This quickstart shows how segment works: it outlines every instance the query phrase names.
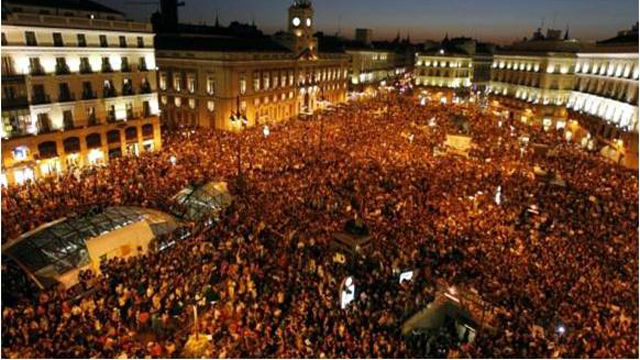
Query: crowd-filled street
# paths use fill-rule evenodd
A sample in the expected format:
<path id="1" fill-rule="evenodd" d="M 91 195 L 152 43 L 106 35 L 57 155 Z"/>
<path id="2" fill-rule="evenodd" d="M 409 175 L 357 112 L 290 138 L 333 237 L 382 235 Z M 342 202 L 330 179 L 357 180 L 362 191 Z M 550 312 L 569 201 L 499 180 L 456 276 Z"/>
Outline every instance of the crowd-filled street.
<path id="1" fill-rule="evenodd" d="M 638 175 L 566 140 L 563 131 L 545 130 L 495 116 L 473 104 L 422 104 L 414 97 L 392 94 L 350 102 L 309 118 L 256 127 L 237 133 L 190 128 L 163 136 L 163 150 L 109 161 L 108 166 L 69 172 L 58 179 L 2 188 L 2 242 L 63 216 L 111 206 L 132 205 L 169 211 L 172 196 L 189 185 L 215 181 L 228 181 L 235 202 L 211 228 L 192 223 L 191 235 L 165 250 L 123 260 L 111 260 L 101 265 L 102 274 L 84 273 L 79 286 L 90 293 L 76 298 L 78 291 L 46 290 L 33 295 L 32 289 L 15 289 L 3 266 L 2 287 L 20 295 L 2 307 L 2 357 L 117 357 L 179 357 L 192 330 L 193 305 L 198 305 L 198 330 L 211 338 L 206 357 L 348 358 L 443 356 L 426 352 L 419 339 L 403 337 L 401 324 L 432 301 L 439 281 L 477 289 L 478 294 L 497 309 L 495 333 L 481 331 L 472 345 L 447 344 L 448 357 L 638 357 Z M 336 263 L 329 245 L 334 232 L 341 231 L 350 219 L 360 219 L 368 226 L 374 247 L 363 262 Z M 467 132 L 474 144 L 467 157 L 445 153 L 445 135 Z M 355 301 L 341 310 L 338 287 L 346 276 L 353 276 L 357 289 Z M 555 185 L 534 173 L 534 166 L 561 177 L 566 186 Z M 398 271 L 413 270 L 413 280 L 398 284 Z M 549 146 L 546 154 L 536 151 L 533 144 Z M 245 181 L 236 181 L 240 170 Z M 525 211 L 533 206 L 537 215 Z"/>

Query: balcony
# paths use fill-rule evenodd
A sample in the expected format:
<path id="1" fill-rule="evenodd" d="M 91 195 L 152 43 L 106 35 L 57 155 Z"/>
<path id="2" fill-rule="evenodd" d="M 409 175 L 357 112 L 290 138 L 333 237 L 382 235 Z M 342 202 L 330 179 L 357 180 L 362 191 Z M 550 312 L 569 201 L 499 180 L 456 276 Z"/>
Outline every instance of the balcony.
<path id="1" fill-rule="evenodd" d="M 60 95 L 58 99 L 58 102 L 62 103 L 65 102 L 70 102 L 75 101 L 75 95 L 72 93 L 65 93 Z"/>
<path id="2" fill-rule="evenodd" d="M 90 66 L 88 65 L 81 65 L 79 69 L 80 74 L 92 74 L 93 72 Z"/>
<path id="3" fill-rule="evenodd" d="M 9 98 L 3 98 L 1 102 L 1 103 L 3 110 L 9 110 L 21 108 L 27 108 L 29 104 L 28 99 L 25 95 L 21 97 Z"/>
<path id="4" fill-rule="evenodd" d="M 99 119 L 95 116 L 90 116 L 87 120 L 87 127 L 90 127 L 100 125 L 100 123 Z"/>
<path id="5" fill-rule="evenodd" d="M 116 89 L 111 88 L 105 88 L 103 91 L 103 97 L 106 98 L 110 98 L 118 96 L 115 90 Z"/>
<path id="6" fill-rule="evenodd" d="M 125 96 L 130 96 L 135 95 L 135 93 L 133 89 L 134 88 L 130 86 L 128 87 L 123 87 L 122 91 L 122 95 Z"/>
<path id="7" fill-rule="evenodd" d="M 109 65 L 103 65 L 101 69 L 102 73 L 113 73 L 113 70 L 111 66 Z"/>
<path id="8" fill-rule="evenodd" d="M 46 74 L 43 67 L 41 66 L 30 66 L 29 71 L 31 76 L 42 76 Z"/>
<path id="9" fill-rule="evenodd" d="M 121 72 L 126 73 L 130 73 L 131 71 L 131 67 L 128 65 L 124 65 L 124 63 L 121 67 Z"/>
<path id="10" fill-rule="evenodd" d="M 97 98 L 97 93 L 94 91 L 89 90 L 85 90 L 82 94 L 82 100 L 92 100 Z"/>
<path id="11" fill-rule="evenodd" d="M 146 85 L 142 85 L 140 88 L 140 94 L 150 94 L 151 92 L 151 88 L 149 84 L 147 83 Z"/>
<path id="12" fill-rule="evenodd" d="M 50 104 L 51 102 L 50 96 L 45 94 L 46 95 L 40 95 L 34 94 L 32 97 L 31 101 L 32 105 Z"/>
<path id="13" fill-rule="evenodd" d="M 144 72 L 149 71 L 146 65 L 147 64 L 139 64 L 138 66 L 138 70 L 142 72 Z"/>

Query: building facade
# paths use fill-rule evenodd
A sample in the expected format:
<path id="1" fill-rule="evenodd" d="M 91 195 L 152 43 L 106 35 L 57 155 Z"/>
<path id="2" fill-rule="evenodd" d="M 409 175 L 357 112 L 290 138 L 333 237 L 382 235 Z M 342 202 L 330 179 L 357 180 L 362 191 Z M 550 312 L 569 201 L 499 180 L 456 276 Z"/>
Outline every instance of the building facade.
<path id="1" fill-rule="evenodd" d="M 345 51 L 350 57 L 349 75 L 350 82 L 353 86 L 378 84 L 385 80 L 392 79 L 396 76 L 404 72 L 403 67 L 397 66 L 396 53 L 385 50 L 379 50 L 372 48 L 352 48 Z"/>
<path id="2" fill-rule="evenodd" d="M 416 60 L 414 72 L 415 76 L 415 83 L 417 86 L 445 88 L 471 87 L 473 76 L 473 62 L 471 56 L 461 52 L 455 51 L 449 51 L 442 49 L 416 54 Z"/>
<path id="3" fill-rule="evenodd" d="M 313 35 L 313 9 L 309 1 L 297 1 L 289 8 L 288 31 L 271 38 L 264 37 L 250 38 L 216 34 L 216 29 L 203 29 L 211 32 L 207 35 L 181 34 L 160 34 L 157 40 L 159 74 L 158 78 L 163 122 L 167 123 L 169 127 L 197 126 L 230 130 L 238 130 L 244 127 L 285 120 L 303 113 L 311 113 L 330 103 L 346 102 L 348 67 L 348 56 L 344 54 L 318 52 L 317 42 Z"/>
<path id="4" fill-rule="evenodd" d="M 111 158 L 154 150 L 161 146 L 156 87 L 155 58 L 153 44 L 153 32 L 149 24 L 126 21 L 121 13 L 90 1 L 76 2 L 62 0 L 49 2 L 39 0 L 30 7 L 31 1 L 4 2 L 2 33 L 2 126 L 0 130 L 2 138 L 2 183 L 18 183 L 59 174 L 72 168 L 106 163 Z"/>
<path id="5" fill-rule="evenodd" d="M 567 119 L 585 114 L 602 120 L 597 132 L 608 135 L 614 132 L 638 133 L 638 84 L 637 29 L 635 35 L 635 44 L 627 42 L 619 43 L 607 41 L 599 44 L 586 44 L 571 40 L 566 35 L 564 40 L 558 40 L 557 36 L 550 40 L 545 39 L 538 30 L 534 36 L 536 40 L 519 44 L 512 49 L 497 53 L 493 59 L 490 90 L 494 106 L 507 108 L 514 117 L 523 121 L 532 121 L 541 123 L 545 128 L 554 127 L 563 127 Z"/>

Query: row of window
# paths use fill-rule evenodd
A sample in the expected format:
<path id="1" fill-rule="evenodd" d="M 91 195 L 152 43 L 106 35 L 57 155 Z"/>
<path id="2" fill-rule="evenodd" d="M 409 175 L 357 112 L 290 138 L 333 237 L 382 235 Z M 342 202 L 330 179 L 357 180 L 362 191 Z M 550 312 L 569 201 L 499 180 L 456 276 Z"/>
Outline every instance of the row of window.
<path id="1" fill-rule="evenodd" d="M 11 115 L 3 118 L 3 137 L 9 137 L 22 136 L 32 134 L 44 134 L 59 130 L 53 126 L 49 113 L 46 112 L 38 114 L 34 125 L 29 116 L 17 115 Z M 132 120 L 141 117 L 147 117 L 151 116 L 151 109 L 148 101 L 143 101 L 142 113 L 134 113 L 133 103 L 129 102 L 125 104 L 125 120 Z M 67 109 L 62 111 L 62 130 L 70 130 L 81 127 L 82 123 L 77 123 L 74 119 L 74 110 Z M 86 116 L 86 126 L 94 126 L 102 123 L 97 116 L 95 106 L 88 106 L 85 108 Z M 113 123 L 118 121 L 116 117 L 116 109 L 115 105 L 105 105 L 106 123 Z"/>
<path id="2" fill-rule="evenodd" d="M 42 65 L 39 57 L 31 57 L 29 60 L 29 74 L 33 76 L 39 76 L 46 75 L 47 71 Z M 65 57 L 56 57 L 56 63 L 53 72 L 56 75 L 68 75 L 72 73 Z M 82 74 L 91 74 L 98 71 L 91 63 L 88 57 L 80 57 L 80 61 L 78 66 L 77 73 Z M 2 75 L 15 75 L 17 74 L 12 57 L 2 57 Z M 99 71 L 103 73 L 110 73 L 114 72 L 114 67 L 111 61 L 110 57 L 102 57 Z M 121 72 L 132 72 L 133 67 L 129 62 L 129 57 L 124 56 L 120 58 L 120 65 L 115 67 Z M 148 71 L 145 57 L 139 57 L 138 62 L 136 67 L 138 71 Z"/>
<path id="3" fill-rule="evenodd" d="M 287 93 L 282 92 L 279 96 L 275 94 L 270 97 L 265 95 L 263 98 L 258 97 L 254 98 L 254 105 L 257 106 L 264 104 L 275 103 L 279 101 L 284 101 L 288 99 L 290 100 L 294 98 L 294 91 L 290 91 Z M 338 90 L 341 88 L 346 88 L 346 84 L 341 85 L 335 84 L 325 86 L 327 91 L 333 91 Z M 180 108 L 183 104 L 183 98 L 178 96 L 173 97 L 173 105 Z M 188 108 L 195 109 L 197 105 L 197 100 L 194 98 L 187 98 Z M 212 112 L 215 110 L 215 102 L 212 100 L 207 100 L 207 109 Z M 169 97 L 161 94 L 160 99 L 161 104 L 165 106 L 169 104 Z M 323 90 L 320 90 L 316 87 L 315 89 L 310 87 L 308 90 L 302 89 L 303 93 L 307 91 L 320 91 L 322 97 Z M 246 103 L 244 100 L 240 102 L 241 111 L 246 110 Z"/>
<path id="4" fill-rule="evenodd" d="M 538 72 L 540 71 L 540 63 L 528 62 L 506 61 L 503 60 L 499 61 L 494 61 L 492 64 L 492 68 L 506 69 L 511 70 L 529 71 Z"/>
<path id="5" fill-rule="evenodd" d="M 294 85 L 294 70 L 275 70 L 273 71 L 253 71 L 253 90 L 257 91 L 281 88 Z M 299 74 L 298 85 L 312 84 L 312 82 L 331 81 L 342 79 L 346 79 L 347 71 L 340 75 L 340 68 L 324 68 L 326 69 L 304 72 Z M 179 93 L 185 89 L 190 93 L 195 93 L 197 90 L 196 74 L 190 73 L 185 75 L 179 72 L 175 72 L 171 74 L 172 80 L 172 90 Z M 161 72 L 159 76 L 159 86 L 161 90 L 166 91 L 168 87 L 168 82 L 169 74 Z M 215 81 L 213 77 L 207 77 L 206 84 L 206 93 L 210 95 L 215 95 Z M 247 80 L 245 74 L 241 73 L 239 76 L 239 88 L 240 94 L 246 94 L 247 88 Z"/>
<path id="6" fill-rule="evenodd" d="M 452 61 L 441 61 L 433 60 L 435 61 L 427 60 L 418 60 L 415 65 L 419 67 L 421 66 L 428 67 L 444 67 L 457 68 L 461 68 L 466 67 L 464 68 L 472 67 L 472 64 L 470 62 Z"/>
<path id="7" fill-rule="evenodd" d="M 601 96 L 612 99 L 633 104 L 637 104 L 638 100 L 638 86 L 636 82 L 616 81 L 603 81 L 597 78 L 590 78 L 581 78 L 577 81 L 574 89 L 577 91 Z"/>
<path id="8" fill-rule="evenodd" d="M 638 65 L 627 62 L 626 63 L 620 62 L 595 62 L 597 61 L 592 62 L 586 61 L 584 62 L 578 61 L 576 65 L 575 72 L 579 74 L 605 75 L 609 77 L 628 78 L 638 80 Z"/>
<path id="9" fill-rule="evenodd" d="M 146 78 L 142 78 L 137 93 L 134 88 L 132 80 L 125 77 L 122 81 L 119 95 L 111 79 L 104 79 L 102 86 L 102 98 L 110 98 L 118 96 L 131 96 L 137 94 L 148 94 L 152 92 L 151 86 Z M 97 99 L 98 95 L 94 89 L 91 81 L 82 81 L 82 92 L 77 99 L 71 91 L 68 83 L 62 82 L 58 84 L 58 98 L 56 102 L 66 102 L 80 100 L 90 100 Z M 43 84 L 32 84 L 31 103 L 34 105 L 50 103 L 52 102 L 51 98 L 46 92 Z"/>
<path id="10" fill-rule="evenodd" d="M 76 40 L 73 44 L 68 41 L 66 45 L 62 33 L 58 32 L 52 32 L 52 40 L 51 44 L 56 47 L 61 47 L 74 45 L 77 47 L 87 47 L 88 45 L 86 34 L 80 33 L 76 35 Z M 39 42 L 35 31 L 25 31 L 24 36 L 24 43 L 27 46 L 38 46 Z M 98 43 L 100 47 L 108 47 L 110 46 L 107 35 L 102 34 L 98 36 Z M 119 47 L 124 48 L 130 47 L 126 36 L 120 35 L 118 38 Z M 138 48 L 144 48 L 145 46 L 144 36 L 136 36 L 136 44 Z M 5 46 L 9 45 L 4 31 L 2 34 L 2 45 Z M 45 40 L 41 39 L 41 42 Z"/>
<path id="11" fill-rule="evenodd" d="M 420 76 L 452 77 L 466 77 L 470 76 L 470 75 L 468 70 L 447 70 L 433 69 L 429 69 L 427 70 L 421 70 L 419 73 Z"/>

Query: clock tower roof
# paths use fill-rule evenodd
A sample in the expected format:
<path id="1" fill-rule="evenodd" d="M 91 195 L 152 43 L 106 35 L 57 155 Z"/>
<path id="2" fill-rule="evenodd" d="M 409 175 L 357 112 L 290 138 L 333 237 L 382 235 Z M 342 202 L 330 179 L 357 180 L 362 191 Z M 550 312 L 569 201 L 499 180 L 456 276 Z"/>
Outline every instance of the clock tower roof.
<path id="1" fill-rule="evenodd" d="M 294 0 L 292 7 L 299 8 L 311 8 L 312 6 L 311 1 L 309 0 Z"/>

